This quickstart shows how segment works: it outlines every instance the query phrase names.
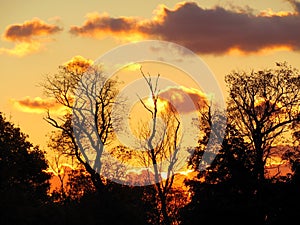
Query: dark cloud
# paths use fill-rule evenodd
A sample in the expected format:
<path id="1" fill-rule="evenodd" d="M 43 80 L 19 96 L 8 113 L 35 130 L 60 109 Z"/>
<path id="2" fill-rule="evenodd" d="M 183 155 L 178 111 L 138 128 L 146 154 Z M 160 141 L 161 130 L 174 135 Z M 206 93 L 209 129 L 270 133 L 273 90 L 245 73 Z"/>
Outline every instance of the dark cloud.
<path id="1" fill-rule="evenodd" d="M 127 36 L 139 34 L 144 37 L 149 38 L 153 38 L 175 42 L 189 48 L 197 53 L 218 54 L 223 54 L 231 51 L 236 50 L 246 53 L 258 52 L 267 49 L 282 47 L 287 49 L 300 50 L 300 3 L 294 0 L 289 0 L 294 8 L 295 12 L 272 12 L 271 14 L 266 12 L 256 15 L 248 8 L 244 10 L 225 9 L 221 7 L 217 7 L 210 9 L 205 9 L 194 3 L 188 2 L 179 4 L 172 10 L 162 6 L 156 13 L 155 18 L 148 20 L 138 20 L 135 18 L 113 18 L 106 16 L 91 17 L 80 27 L 72 27 L 70 31 L 74 34 L 79 35 L 96 37 L 97 32 L 102 31 L 102 32 L 109 31 L 109 34 L 121 37 L 120 32 Z"/>
<path id="2" fill-rule="evenodd" d="M 63 29 L 55 25 L 48 24 L 37 18 L 35 18 L 29 21 L 26 21 L 22 24 L 9 25 L 5 30 L 3 37 L 6 41 L 10 41 L 15 42 L 15 46 L 12 48 L 0 48 L 0 54 L 7 54 L 21 57 L 30 54 L 38 52 L 43 49 L 44 43 L 50 40 L 49 36 L 58 32 Z"/>
<path id="3" fill-rule="evenodd" d="M 97 14 L 91 14 L 93 15 L 89 15 L 87 21 L 81 26 L 73 26 L 69 29 L 72 34 L 86 36 L 96 36 L 100 35 L 105 32 L 112 33 L 128 32 L 132 31 L 137 28 L 135 26 L 136 22 L 136 19 L 130 18 L 121 17 L 119 18 L 112 18 L 105 14 L 101 15 Z"/>
<path id="4" fill-rule="evenodd" d="M 238 49 L 245 52 L 255 52 L 265 48 L 270 48 L 280 46 L 286 46 L 299 49 L 300 45 L 300 19 L 299 15 L 283 16 L 256 16 L 252 14 L 248 14 L 231 11 L 218 7 L 214 9 L 203 9 L 194 3 L 187 3 L 173 11 L 166 9 L 164 18 L 161 23 L 150 25 L 148 30 L 166 40 L 177 42 L 188 47 L 194 51 L 204 53 L 224 53 L 234 49 Z"/>
<path id="5" fill-rule="evenodd" d="M 294 10 L 298 13 L 300 13 L 300 2 L 298 2 L 295 0 L 287 0 L 290 4 L 291 2 L 291 4 L 294 8 Z"/>
<path id="6" fill-rule="evenodd" d="M 17 24 L 11 25 L 7 27 L 4 33 L 4 37 L 6 40 L 13 41 L 32 41 L 35 37 L 44 36 L 50 35 L 58 32 L 62 30 L 61 28 L 55 25 L 49 24 L 48 24 L 37 18 L 34 19 L 30 21 L 26 21 L 22 24 Z"/>

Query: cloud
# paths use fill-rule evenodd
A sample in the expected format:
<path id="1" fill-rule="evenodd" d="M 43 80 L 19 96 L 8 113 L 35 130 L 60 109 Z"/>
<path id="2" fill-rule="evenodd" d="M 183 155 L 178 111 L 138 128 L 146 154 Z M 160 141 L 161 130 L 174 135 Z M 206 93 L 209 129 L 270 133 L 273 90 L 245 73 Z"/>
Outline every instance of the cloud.
<path id="1" fill-rule="evenodd" d="M 34 19 L 30 21 L 26 21 L 22 24 L 17 24 L 8 26 L 5 31 L 4 34 L 4 39 L 8 40 L 9 41 L 24 41 L 29 42 L 33 40 L 38 37 L 45 36 L 47 36 L 58 32 L 62 29 L 57 26 L 49 24 L 47 24 L 41 20 L 37 18 L 34 18 Z"/>
<path id="2" fill-rule="evenodd" d="M 42 49 L 42 47 L 41 43 L 37 42 L 18 42 L 20 43 L 16 43 L 14 47 L 10 49 L 8 48 L 0 48 L 0 54 L 5 54 L 17 56 L 21 57 L 26 55 L 38 52 Z"/>
<path id="3" fill-rule="evenodd" d="M 170 105 L 171 105 L 180 113 L 189 113 L 199 109 L 200 107 L 204 107 L 207 103 L 207 98 L 205 94 L 199 90 L 192 88 L 188 88 L 181 86 L 179 87 L 170 87 L 160 92 L 159 97 L 165 101 L 168 101 Z"/>
<path id="4" fill-rule="evenodd" d="M 136 18 L 130 18 L 122 17 L 114 18 L 110 17 L 107 13 L 100 14 L 96 13 L 91 13 L 86 15 L 87 19 L 82 26 L 72 26 L 70 29 L 70 33 L 77 35 L 89 37 L 94 37 L 101 38 L 107 35 L 108 34 L 121 35 L 125 35 L 129 33 L 133 34 L 134 33 L 138 33 L 137 31 L 137 27 L 138 19 Z"/>
<path id="5" fill-rule="evenodd" d="M 63 62 L 63 67 L 69 72 L 77 73 L 79 74 L 85 72 L 93 63 L 93 61 L 89 59 L 87 59 L 79 55 L 72 57 L 70 60 L 64 63 Z"/>
<path id="6" fill-rule="evenodd" d="M 248 8 L 244 10 L 234 7 L 227 9 L 218 6 L 210 9 L 201 8 L 196 2 L 185 2 L 177 4 L 173 9 L 169 9 L 165 6 L 161 5 L 154 12 L 154 17 L 151 19 L 145 19 L 129 17 L 121 17 L 115 18 L 111 17 L 107 14 L 96 14 L 89 16 L 82 26 L 75 26 L 71 27 L 70 32 L 75 35 L 99 38 L 100 36 L 109 35 L 119 38 L 152 38 L 170 41 L 180 44 L 198 53 L 211 54 L 221 54 L 232 53 L 237 54 L 260 53 L 264 53 L 271 50 L 300 50 L 300 3 L 294 0 L 289 0 L 294 10 L 290 12 L 274 12 L 270 9 L 254 14 L 254 10 Z"/>
<path id="7" fill-rule="evenodd" d="M 137 63 L 130 63 L 132 64 L 127 65 L 124 69 L 128 71 L 140 71 L 140 70 L 142 66 L 141 64 Z"/>
<path id="8" fill-rule="evenodd" d="M 300 2 L 298 2 L 295 0 L 287 0 L 287 2 L 289 2 L 293 7 L 295 11 L 295 12 L 300 13 Z"/>
<path id="9" fill-rule="evenodd" d="M 32 113 L 44 113 L 47 111 L 45 110 L 50 110 L 54 112 L 59 114 L 60 113 L 64 110 L 65 110 L 63 106 L 59 105 L 54 99 L 43 99 L 39 97 L 31 98 L 28 96 L 20 100 L 12 99 L 10 101 L 15 108 L 23 112 Z"/>
<path id="10" fill-rule="evenodd" d="M 10 42 L 14 42 L 15 46 L 11 49 L 7 48 L 0 48 L 0 54 L 4 53 L 17 56 L 23 56 L 28 54 L 37 52 L 41 50 L 43 46 L 43 43 L 50 41 L 49 35 L 52 35 L 62 31 L 62 28 L 52 24 L 48 24 L 38 18 L 35 18 L 29 21 L 26 21 L 22 24 L 14 24 L 7 27 L 4 32 L 3 36 L 3 40 Z"/>

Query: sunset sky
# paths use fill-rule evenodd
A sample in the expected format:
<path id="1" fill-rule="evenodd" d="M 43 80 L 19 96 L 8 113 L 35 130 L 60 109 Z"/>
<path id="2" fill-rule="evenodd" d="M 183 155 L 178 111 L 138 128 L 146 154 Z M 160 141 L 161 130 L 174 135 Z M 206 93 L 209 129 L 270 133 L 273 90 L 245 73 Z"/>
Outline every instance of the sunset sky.
<path id="1" fill-rule="evenodd" d="M 87 59 L 94 60 L 113 48 L 125 43 L 144 40 L 162 40 L 174 42 L 188 48 L 199 55 L 215 75 L 225 94 L 224 76 L 234 70 L 240 70 L 263 69 L 275 66 L 275 62 L 286 61 L 293 66 L 300 69 L 300 2 L 283 0 L 256 0 L 246 1 L 240 0 L 230 1 L 204 0 L 180 2 L 174 0 L 164 1 L 153 0 L 149 1 L 139 1 L 135 0 L 121 1 L 113 0 L 109 1 L 91 0 L 66 1 L 50 0 L 41 1 L 33 0 L 14 0 L 10 1 L 2 1 L 0 9 L 1 16 L 0 25 L 1 38 L 0 43 L 1 80 L 0 85 L 0 110 L 9 119 L 21 128 L 23 132 L 27 133 L 31 142 L 44 148 L 48 139 L 44 137 L 53 129 L 42 119 L 45 115 L 45 108 L 49 108 L 59 114 L 57 106 L 43 95 L 43 90 L 39 85 L 45 75 L 55 73 L 59 65 L 69 61 L 75 56 L 81 56 Z"/>

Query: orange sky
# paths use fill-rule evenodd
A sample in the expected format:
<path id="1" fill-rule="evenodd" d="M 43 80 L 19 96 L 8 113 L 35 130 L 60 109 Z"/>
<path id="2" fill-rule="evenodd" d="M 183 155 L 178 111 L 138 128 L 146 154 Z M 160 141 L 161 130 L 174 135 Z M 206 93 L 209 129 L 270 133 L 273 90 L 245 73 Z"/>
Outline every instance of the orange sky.
<path id="1" fill-rule="evenodd" d="M 201 0 L 190 2 L 179 2 L 174 0 L 164 1 L 139 1 L 135 0 L 123 1 L 99 1 L 95 0 L 85 1 L 68 1 L 49 0 L 41 1 L 29 0 L 25 2 L 20 0 L 2 2 L 0 9 L 1 16 L 0 25 L 1 38 L 0 43 L 1 80 L 0 85 L 0 111 L 4 112 L 7 117 L 29 135 L 31 141 L 45 149 L 47 141 L 46 135 L 53 129 L 43 120 L 45 108 L 58 109 L 54 102 L 43 95 L 42 88 L 38 85 L 46 74 L 54 74 L 57 70 L 58 66 L 78 55 L 88 59 L 94 60 L 106 52 L 121 44 L 139 40 L 156 39 L 170 41 L 180 44 L 190 49 L 199 55 L 215 75 L 226 95 L 224 76 L 232 70 L 240 70 L 261 69 L 273 67 L 277 61 L 286 61 L 295 67 L 299 68 L 300 30 L 300 4 L 295 1 L 272 0 L 272 5 L 269 0 L 233 1 Z M 158 71 L 148 68 L 151 73 L 169 73 L 173 70 L 157 69 Z M 189 80 L 182 80 L 183 85 L 189 88 L 196 88 Z"/>

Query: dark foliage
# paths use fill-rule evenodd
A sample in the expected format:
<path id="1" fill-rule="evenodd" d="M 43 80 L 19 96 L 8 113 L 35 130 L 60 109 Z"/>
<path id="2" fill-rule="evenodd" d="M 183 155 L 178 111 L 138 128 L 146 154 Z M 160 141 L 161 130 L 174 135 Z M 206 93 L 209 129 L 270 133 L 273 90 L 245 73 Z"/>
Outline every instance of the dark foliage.
<path id="1" fill-rule="evenodd" d="M 50 175 L 43 171 L 48 167 L 42 151 L 37 147 L 35 147 L 26 139 L 29 138 L 10 122 L 0 113 L 0 204 L 1 224 L 20 224 L 19 222 L 27 217 L 27 213 L 37 208 L 46 203 L 48 198 L 47 194 L 49 187 L 49 181 Z"/>

